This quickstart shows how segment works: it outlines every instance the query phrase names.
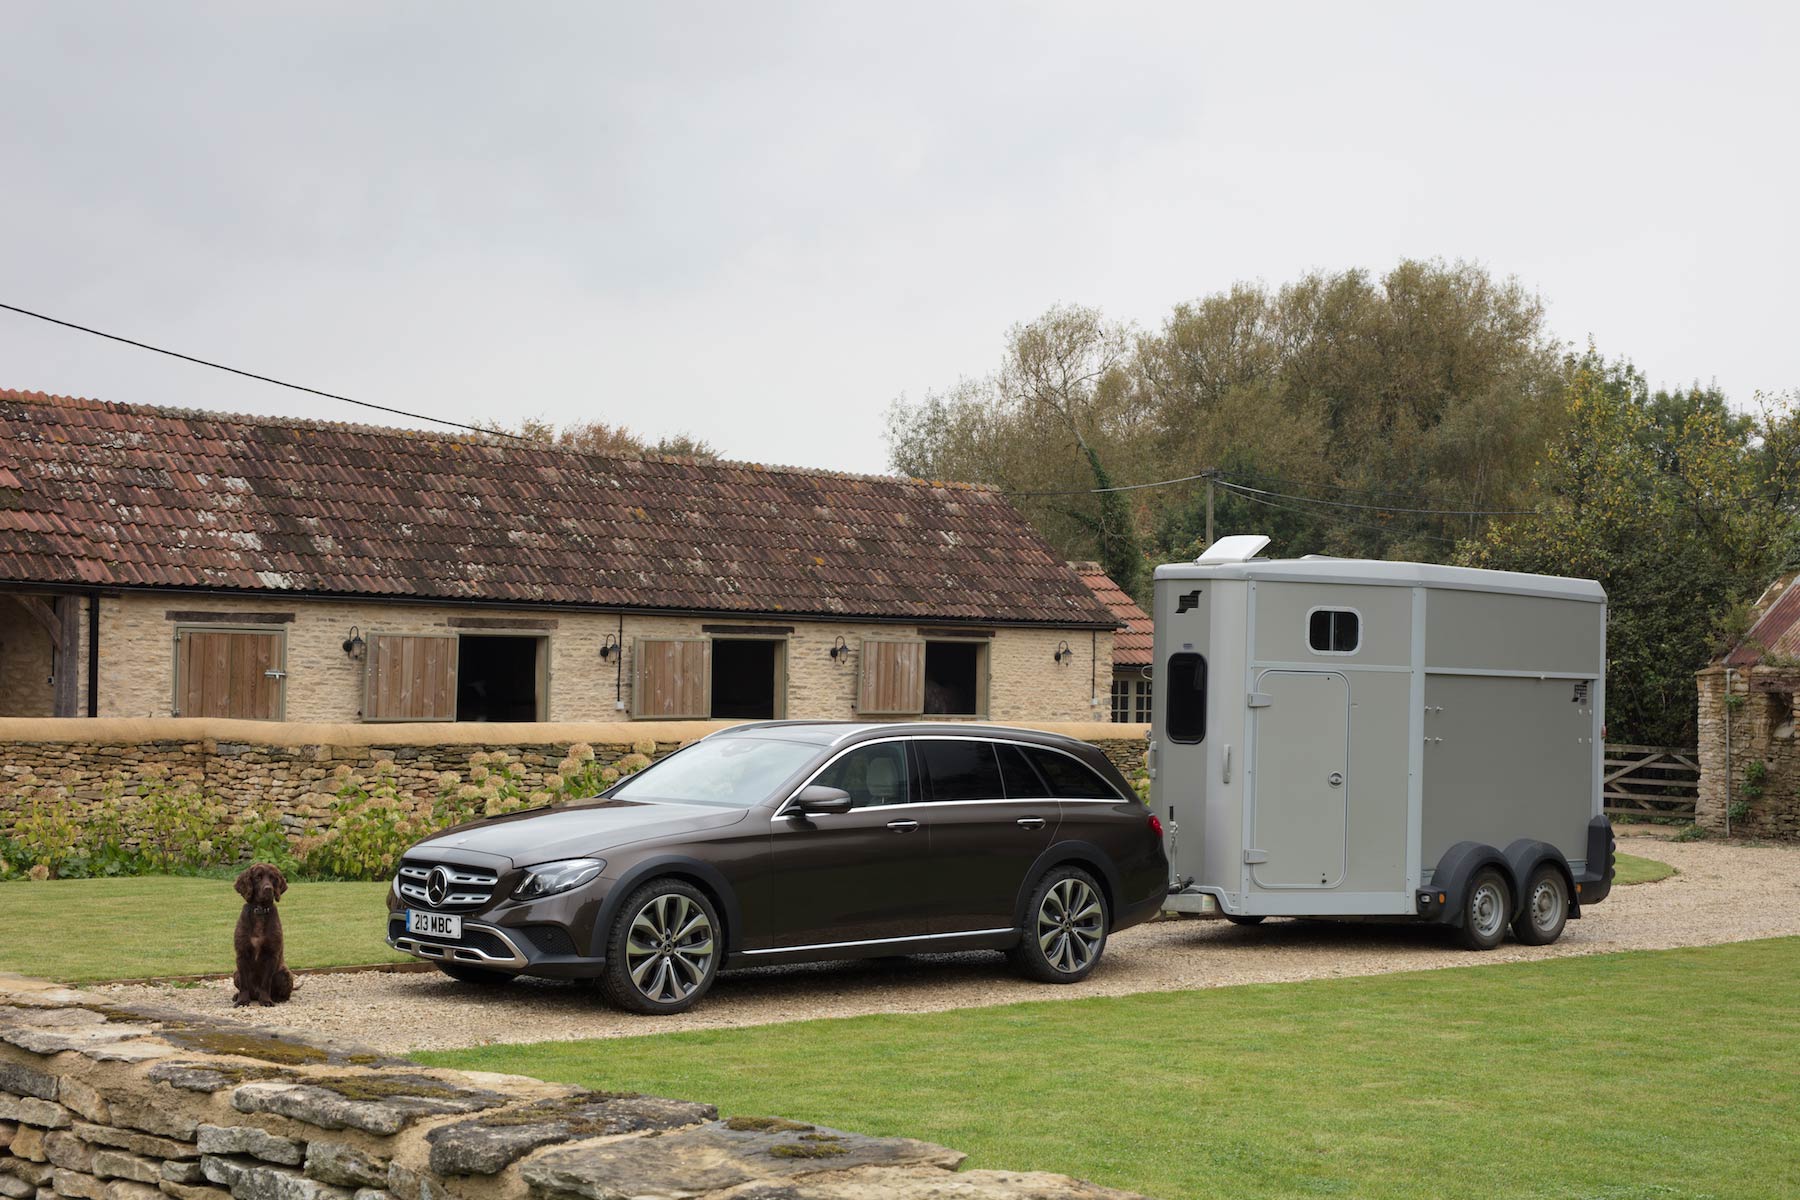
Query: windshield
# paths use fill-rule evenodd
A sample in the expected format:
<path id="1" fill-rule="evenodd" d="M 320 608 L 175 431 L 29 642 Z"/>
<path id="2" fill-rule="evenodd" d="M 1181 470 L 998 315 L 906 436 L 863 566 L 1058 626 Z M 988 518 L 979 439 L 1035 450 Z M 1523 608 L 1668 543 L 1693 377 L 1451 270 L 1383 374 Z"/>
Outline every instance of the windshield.
<path id="1" fill-rule="evenodd" d="M 609 798 L 698 804 L 719 807 L 748 808 L 771 798 L 778 787 L 818 755 L 821 748 L 811 744 L 739 737 L 706 739 L 659 762 L 626 780 L 609 793 Z"/>

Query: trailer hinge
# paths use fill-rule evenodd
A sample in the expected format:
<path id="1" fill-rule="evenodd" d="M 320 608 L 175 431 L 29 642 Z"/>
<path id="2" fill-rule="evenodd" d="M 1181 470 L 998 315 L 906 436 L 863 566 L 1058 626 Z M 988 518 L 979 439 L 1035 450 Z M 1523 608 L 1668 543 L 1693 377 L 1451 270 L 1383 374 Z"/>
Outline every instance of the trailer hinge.
<path id="1" fill-rule="evenodd" d="M 1262 864 L 1268 862 L 1268 855 L 1265 850 L 1257 849 L 1248 849 L 1244 851 L 1243 860 L 1245 864 L 1252 865 Z"/>
<path id="2" fill-rule="evenodd" d="M 1247 706 L 1251 708 L 1264 708 L 1272 706 L 1273 700 L 1268 693 L 1252 692 L 1247 695 Z"/>

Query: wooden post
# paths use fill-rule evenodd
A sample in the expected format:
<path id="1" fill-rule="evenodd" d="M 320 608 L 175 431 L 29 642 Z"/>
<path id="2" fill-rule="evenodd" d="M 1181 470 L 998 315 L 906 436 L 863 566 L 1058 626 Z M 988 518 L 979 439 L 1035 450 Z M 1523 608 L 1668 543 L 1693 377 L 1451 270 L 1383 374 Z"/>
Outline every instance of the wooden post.
<path id="1" fill-rule="evenodd" d="M 14 594 L 13 599 L 35 618 L 44 629 L 52 647 L 53 716 L 72 717 L 78 715 L 80 625 L 79 621 L 81 598 L 75 595 L 58 595 L 51 604 L 34 595 Z"/>

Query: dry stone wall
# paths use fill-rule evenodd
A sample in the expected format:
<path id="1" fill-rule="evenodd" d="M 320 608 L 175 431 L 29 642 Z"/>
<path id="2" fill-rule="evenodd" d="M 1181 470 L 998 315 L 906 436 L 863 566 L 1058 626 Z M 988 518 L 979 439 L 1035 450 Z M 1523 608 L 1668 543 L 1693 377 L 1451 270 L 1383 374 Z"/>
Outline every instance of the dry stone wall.
<path id="1" fill-rule="evenodd" d="M 1732 672 L 1729 691 L 1724 668 L 1715 666 L 1698 673 L 1698 760 L 1701 768 L 1695 822 L 1711 832 L 1747 837 L 1800 841 L 1800 739 L 1796 738 L 1796 697 L 1800 697 L 1800 667 L 1760 665 Z"/>
<path id="2" fill-rule="evenodd" d="M 503 750 L 526 767 L 525 792 L 533 791 L 577 743 L 591 745 L 599 762 L 610 763 L 632 752 L 636 744 L 651 743 L 653 759 L 731 722 L 670 722 L 374 726 L 355 724 L 319 725 L 200 719 L 26 719 L 0 719 L 0 814 L 20 807 L 45 786 L 61 786 L 79 800 L 101 801 L 121 778 L 134 779 L 148 769 L 197 785 L 238 813 L 273 805 L 296 838 L 309 826 L 297 812 L 313 796 L 333 790 L 332 774 L 343 766 L 366 772 L 388 761 L 403 794 L 434 796 L 441 772 L 465 770 L 472 752 Z M 1033 725 L 1097 743 L 1127 776 L 1143 764 L 1144 726 L 1082 723 Z"/>
<path id="3" fill-rule="evenodd" d="M 958 1170 L 964 1154 L 906 1138 L 877 1138 L 775 1118 L 721 1118 L 710 1104 L 583 1090 L 520 1077 L 435 1070 L 322 1041 L 306 1042 L 249 1027 L 141 1009 L 121 1009 L 55 985 L 0 975 L 0 1197 L 12 1200 L 862 1200 L 1131 1200 L 1127 1195 L 1055 1175 Z"/>

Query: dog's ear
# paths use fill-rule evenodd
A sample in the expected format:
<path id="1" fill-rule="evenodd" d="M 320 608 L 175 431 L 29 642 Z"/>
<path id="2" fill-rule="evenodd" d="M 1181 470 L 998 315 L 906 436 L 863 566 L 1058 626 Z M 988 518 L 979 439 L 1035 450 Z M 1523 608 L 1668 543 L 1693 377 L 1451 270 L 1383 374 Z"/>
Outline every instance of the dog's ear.
<path id="1" fill-rule="evenodd" d="M 273 877 L 275 889 L 275 895 L 277 899 L 284 895 L 289 886 L 284 874 L 276 867 L 269 865 L 268 869 Z"/>
<path id="2" fill-rule="evenodd" d="M 243 871 L 237 878 L 234 886 L 236 891 L 247 901 L 251 900 L 254 886 L 253 878 L 257 869 L 255 865 Z"/>

